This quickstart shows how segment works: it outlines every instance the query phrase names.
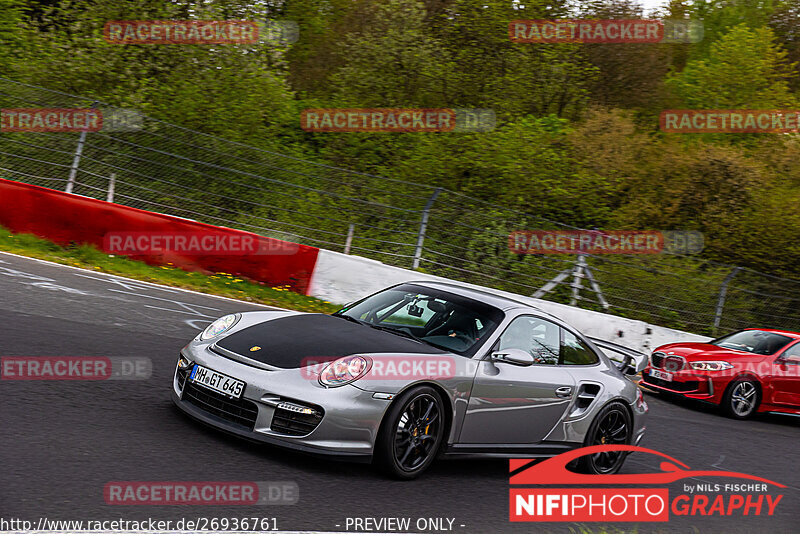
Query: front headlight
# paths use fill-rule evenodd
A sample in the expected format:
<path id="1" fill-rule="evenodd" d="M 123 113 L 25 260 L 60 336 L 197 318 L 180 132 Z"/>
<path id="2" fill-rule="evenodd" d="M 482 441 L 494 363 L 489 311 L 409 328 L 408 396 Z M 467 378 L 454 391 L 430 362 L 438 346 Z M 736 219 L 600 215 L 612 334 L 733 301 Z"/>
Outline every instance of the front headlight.
<path id="1" fill-rule="evenodd" d="M 708 371 L 720 371 L 729 369 L 733 368 L 733 365 L 725 361 L 699 361 L 695 362 L 690 362 L 691 368 L 695 370 Z"/>
<path id="2" fill-rule="evenodd" d="M 204 341 L 220 335 L 228 330 L 235 325 L 239 318 L 239 314 L 231 314 L 220 318 L 211 323 L 199 336 L 199 340 Z"/>
<path id="3" fill-rule="evenodd" d="M 369 370 L 371 366 L 371 359 L 363 356 L 347 356 L 330 363 L 322 371 L 319 377 L 319 381 L 323 386 L 330 387 L 337 387 L 352 383 L 366 374 Z"/>

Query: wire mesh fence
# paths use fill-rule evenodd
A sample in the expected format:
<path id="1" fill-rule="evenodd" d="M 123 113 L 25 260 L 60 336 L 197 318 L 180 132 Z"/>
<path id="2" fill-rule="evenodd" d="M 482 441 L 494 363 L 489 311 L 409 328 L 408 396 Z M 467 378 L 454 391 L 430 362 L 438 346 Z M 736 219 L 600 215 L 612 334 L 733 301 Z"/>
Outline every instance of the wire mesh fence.
<path id="1" fill-rule="evenodd" d="M 272 237 L 342 252 L 349 240 L 349 252 L 394 265 L 530 296 L 558 275 L 575 267 L 577 257 L 566 255 L 516 255 L 508 250 L 509 233 L 527 229 L 554 230 L 572 228 L 533 213 L 524 213 L 445 189 L 350 170 L 257 148 L 143 116 L 137 130 L 125 131 L 94 131 L 85 134 L 78 158 L 81 133 L 0 132 L 0 177 L 62 190 L 69 188 L 76 194 L 105 200 L 113 175 L 115 203 L 215 224 L 243 229 Z M 711 335 L 750 326 L 796 329 L 800 319 L 800 282 L 710 261 L 698 256 L 665 253 L 658 255 L 587 255 L 583 257 L 605 298 L 587 288 L 577 293 L 572 286 L 580 277 L 570 276 L 543 297 L 665 326 Z M 115 108 L 88 99 L 0 78 L 0 108 Z"/>

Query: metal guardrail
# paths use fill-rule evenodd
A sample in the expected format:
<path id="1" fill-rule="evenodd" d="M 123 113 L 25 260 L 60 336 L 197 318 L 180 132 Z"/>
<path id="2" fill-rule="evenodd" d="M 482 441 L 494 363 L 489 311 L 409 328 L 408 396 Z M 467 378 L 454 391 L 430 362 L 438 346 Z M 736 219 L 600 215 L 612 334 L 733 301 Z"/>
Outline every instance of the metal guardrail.
<path id="1" fill-rule="evenodd" d="M 652 323 L 709 335 L 750 326 L 764 326 L 797 329 L 800 324 L 800 281 L 679 254 L 618 256 L 514 255 L 507 248 L 509 233 L 522 229 L 575 229 L 534 213 L 525 213 L 447 189 L 338 168 L 321 162 L 242 144 L 144 116 L 139 130 L 79 133 L 0 133 L 0 176 L 100 199 L 110 198 L 120 204 L 251 231 L 272 237 L 372 258 L 394 265 L 530 296 L 581 260 L 581 273 L 590 273 L 606 302 L 598 297 L 599 291 L 574 290 L 579 277 L 554 285 L 545 297 Z M 88 99 L 0 78 L 0 108 L 109 106 Z"/>

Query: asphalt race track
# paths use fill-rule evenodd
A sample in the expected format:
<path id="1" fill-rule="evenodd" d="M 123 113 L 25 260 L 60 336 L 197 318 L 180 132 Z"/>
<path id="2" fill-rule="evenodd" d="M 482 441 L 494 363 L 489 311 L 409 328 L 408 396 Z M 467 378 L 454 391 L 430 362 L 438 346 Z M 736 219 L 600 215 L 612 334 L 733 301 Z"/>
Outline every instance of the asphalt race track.
<path id="1" fill-rule="evenodd" d="M 256 517 L 276 518 L 279 530 L 345 531 L 347 517 L 409 517 L 413 518 L 452 518 L 454 532 L 561 532 L 570 524 L 509 524 L 508 463 L 504 460 L 455 460 L 439 462 L 421 479 L 410 482 L 389 481 L 374 473 L 368 465 L 341 463 L 243 442 L 195 424 L 173 407 L 169 398 L 171 376 L 179 349 L 211 320 L 228 312 L 260 309 L 253 305 L 131 281 L 0 253 L 0 356 L 75 356 L 150 357 L 154 372 L 149 380 L 81 381 L 0 381 L 0 518 L 64 520 L 156 519 Z M 643 446 L 666 453 L 696 469 L 737 471 L 763 477 L 787 485 L 774 516 L 672 517 L 668 523 L 639 523 L 637 532 L 797 532 L 800 515 L 800 418 L 765 416 L 744 423 L 727 419 L 704 407 L 647 395 L 651 410 Z M 103 488 L 108 481 L 293 481 L 299 486 L 299 503 L 281 506 L 115 506 L 104 503 Z M 657 461 L 637 455 L 629 457 L 623 472 L 657 472 Z M 682 493 L 683 483 L 745 482 L 732 479 L 691 479 L 669 485 L 670 497 Z"/>

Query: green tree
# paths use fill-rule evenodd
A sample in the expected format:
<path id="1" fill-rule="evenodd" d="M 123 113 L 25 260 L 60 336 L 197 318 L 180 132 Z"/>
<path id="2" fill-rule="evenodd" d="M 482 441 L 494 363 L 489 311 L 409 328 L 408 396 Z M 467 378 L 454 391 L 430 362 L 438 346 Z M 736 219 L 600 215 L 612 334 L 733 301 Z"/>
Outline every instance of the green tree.
<path id="1" fill-rule="evenodd" d="M 745 25 L 752 29 L 762 28 L 767 25 L 773 15 L 787 1 L 783 0 L 684 0 L 680 1 L 672 0 L 668 16 L 681 18 L 684 16 L 703 23 L 704 31 L 704 39 L 690 48 L 690 59 L 698 59 L 707 57 L 715 43 L 737 26 Z"/>
<path id="2" fill-rule="evenodd" d="M 23 41 L 23 31 L 21 26 L 23 6 L 21 0 L 0 0 L 0 76 L 10 76 L 14 74 L 15 67 L 13 60 L 18 54 L 18 49 Z"/>
<path id="3" fill-rule="evenodd" d="M 330 76 L 338 69 L 347 63 L 348 58 L 343 52 L 343 44 L 368 30 L 373 24 L 379 4 L 369 0 L 287 0 L 275 2 L 268 12 L 275 17 L 297 22 L 300 28 L 299 40 L 291 46 L 286 55 L 289 66 L 289 80 L 293 89 L 304 98 L 327 98 L 330 93 Z"/>
<path id="4" fill-rule="evenodd" d="M 597 76 L 590 88 L 592 104 L 608 107 L 635 108 L 648 108 L 655 116 L 662 106 L 664 96 L 663 81 L 674 61 L 675 52 L 681 49 L 671 44 L 639 44 L 631 43 L 623 45 L 613 43 L 607 44 L 595 43 L 584 45 L 584 51 L 592 65 L 597 69 Z M 580 4 L 580 18 L 606 19 L 636 19 L 643 18 L 642 8 L 637 2 L 630 0 L 595 0 Z"/>
<path id="5" fill-rule="evenodd" d="M 454 0 L 442 14 L 433 20 L 433 29 L 451 52 L 452 62 L 457 66 L 450 86 L 454 105 L 493 108 L 499 117 L 513 119 L 528 115 L 543 116 L 554 114 L 560 117 L 577 118 L 588 102 L 588 89 L 594 81 L 598 71 L 588 60 L 580 44 L 539 44 L 511 42 L 508 33 L 509 22 L 519 19 L 542 19 L 565 18 L 570 15 L 567 2 L 559 1 L 537 0 L 516 3 L 503 0 Z"/>
<path id="6" fill-rule="evenodd" d="M 265 40 L 254 45 L 123 45 L 107 43 L 102 35 L 105 23 L 110 20 L 183 19 L 231 19 L 264 20 L 265 14 L 262 8 L 241 0 L 222 2 L 165 3 L 158 0 L 145 0 L 132 4 L 110 0 L 96 0 L 90 3 L 63 0 L 52 7 L 43 8 L 40 21 L 30 20 L 36 30 L 26 44 L 24 55 L 25 67 L 19 78 L 31 83 L 91 97 L 116 105 L 134 107 L 158 118 L 175 121 L 183 125 L 238 140 L 247 139 L 257 145 L 275 146 L 276 135 L 297 128 L 292 94 L 286 82 L 282 47 Z"/>
<path id="7" fill-rule="evenodd" d="M 335 100 L 344 104 L 371 107 L 413 106 L 420 107 L 441 107 L 451 105 L 447 88 L 448 80 L 452 75 L 455 65 L 448 60 L 448 53 L 437 39 L 433 37 L 426 26 L 426 12 L 423 3 L 404 0 L 389 0 L 378 6 L 374 22 L 364 32 L 346 38 L 342 51 L 348 62 L 332 75 L 332 95 Z"/>
<path id="8" fill-rule="evenodd" d="M 787 61 L 787 53 L 780 45 L 775 43 L 773 32 L 767 28 L 750 29 L 744 24 L 735 27 L 713 44 L 708 58 L 690 61 L 682 72 L 670 76 L 666 82 L 685 106 L 693 108 L 742 108 L 763 109 L 796 106 L 797 98 L 790 90 L 789 81 L 796 76 L 796 65 Z"/>
<path id="9" fill-rule="evenodd" d="M 769 20 L 769 25 L 775 33 L 778 40 L 786 49 L 788 53 L 788 60 L 791 62 L 800 62 L 800 3 L 796 0 L 788 0 L 780 3 L 772 14 Z M 790 83 L 794 91 L 800 90 L 800 79 L 794 78 Z"/>
<path id="10" fill-rule="evenodd" d="M 693 230 L 699 230 L 706 235 L 706 254 L 717 259 L 731 260 L 735 254 L 730 248 L 743 228 L 743 222 L 749 213 L 759 205 L 757 199 L 760 191 L 768 187 L 771 178 L 762 165 L 749 159 L 741 147 L 716 145 L 703 142 L 688 146 L 679 139 L 669 138 L 658 143 L 641 163 L 646 171 L 627 187 L 627 196 L 620 207 L 614 213 L 613 219 L 618 227 Z M 770 254 L 767 247 L 759 247 L 765 255 Z M 773 216 L 762 212 L 762 216 Z"/>

